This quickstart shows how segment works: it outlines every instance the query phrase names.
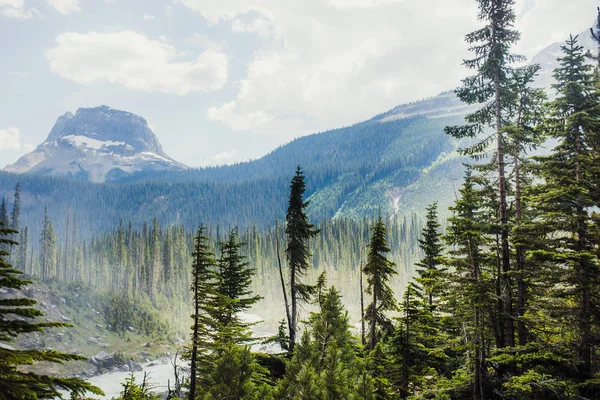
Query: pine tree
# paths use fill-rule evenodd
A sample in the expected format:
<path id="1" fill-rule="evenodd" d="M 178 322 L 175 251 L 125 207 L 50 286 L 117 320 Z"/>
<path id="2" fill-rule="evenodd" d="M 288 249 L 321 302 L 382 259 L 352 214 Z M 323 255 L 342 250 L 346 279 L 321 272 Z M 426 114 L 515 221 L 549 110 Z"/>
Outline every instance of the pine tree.
<path id="1" fill-rule="evenodd" d="M 514 329 L 512 299 L 512 290 L 507 199 L 507 181 L 505 175 L 505 137 L 503 129 L 510 111 L 510 102 L 509 75 L 513 69 L 509 66 L 523 58 L 510 53 L 510 47 L 519 40 L 520 35 L 513 27 L 515 21 L 514 0 L 477 0 L 479 10 L 478 19 L 487 23 L 484 27 L 466 35 L 465 41 L 471 46 L 470 50 L 475 54 L 475 58 L 463 62 L 468 69 L 476 70 L 477 74 L 463 80 L 463 85 L 456 90 L 458 97 L 467 104 L 485 103 L 482 108 L 466 116 L 467 125 L 447 127 L 446 132 L 456 138 L 475 138 L 484 134 L 485 138 L 463 152 L 479 159 L 494 140 L 496 146 L 495 159 L 498 175 L 497 183 L 498 187 L 500 230 L 500 257 L 502 268 L 502 301 L 504 329 L 502 337 L 503 345 L 510 347 L 514 346 Z M 486 135 L 487 127 L 493 127 L 496 135 Z"/>
<path id="2" fill-rule="evenodd" d="M 406 288 L 401 303 L 401 315 L 389 344 L 389 352 L 393 361 L 390 367 L 390 380 L 402 398 L 407 398 L 434 386 L 435 380 L 438 376 L 438 371 L 443 372 L 444 363 L 448 357 L 444 351 L 446 338 L 441 332 L 441 322 L 439 317 L 434 314 L 429 303 L 429 296 L 416 282 L 410 282 Z"/>
<path id="3" fill-rule="evenodd" d="M 373 226 L 370 240 L 368 256 L 363 271 L 367 278 L 367 285 L 366 292 L 371 295 L 372 302 L 368 305 L 365 315 L 365 318 L 369 325 L 369 349 L 373 351 L 380 337 L 383 337 L 392 332 L 393 328 L 391 321 L 385 314 L 386 311 L 396 311 L 398 307 L 395 300 L 393 291 L 388 283 L 391 277 L 397 273 L 394 263 L 386 258 L 386 253 L 391 252 L 387 246 L 386 227 L 380 215 L 378 220 Z"/>
<path id="4" fill-rule="evenodd" d="M 310 299 L 311 291 L 310 286 L 302 283 L 301 280 L 306 273 L 309 267 L 309 259 L 311 255 L 309 248 L 309 241 L 312 237 L 316 236 L 318 232 L 309 221 L 307 216 L 306 209 L 309 203 L 302 199 L 306 189 L 305 178 L 299 165 L 291 182 L 288 208 L 286 216 L 286 229 L 287 243 L 286 254 L 290 270 L 290 278 L 291 306 L 289 326 L 290 349 L 293 353 L 297 335 L 298 315 L 298 302 L 305 302 Z"/>
<path id="5" fill-rule="evenodd" d="M 424 289 L 428 299 L 429 307 L 433 309 L 433 303 L 434 297 L 438 297 L 442 290 L 442 282 L 441 278 L 444 271 L 441 265 L 440 259 L 442 254 L 443 246 L 441 239 L 441 234 L 439 231 L 440 225 L 437 220 L 437 203 L 434 203 L 426 208 L 426 225 L 422 233 L 422 237 L 419 241 L 419 246 L 424 254 L 424 258 L 418 263 L 416 263 L 418 276 L 416 280 Z"/>
<path id="6" fill-rule="evenodd" d="M 258 364 L 254 356 L 250 350 L 249 346 L 241 346 L 229 343 L 223 350 L 220 356 L 215 362 L 214 370 L 207 376 L 209 392 L 208 396 L 201 397 L 207 400 L 220 400 L 224 399 L 239 400 L 251 400 L 266 399 L 270 398 L 270 389 L 265 381 L 265 369 Z"/>
<path id="7" fill-rule="evenodd" d="M 57 252 L 56 237 L 52 223 L 45 207 L 44 214 L 44 218 L 42 224 L 42 229 L 40 239 L 40 271 L 42 280 L 47 281 L 56 278 L 57 257 Z"/>
<path id="8" fill-rule="evenodd" d="M 543 235 L 536 248 L 531 251 L 532 257 L 536 262 L 549 268 L 549 278 L 556 282 L 552 292 L 553 297 L 563 301 L 553 304 L 554 309 L 547 311 L 552 315 L 559 315 L 564 328 L 574 330 L 574 334 L 563 337 L 564 348 L 576 350 L 577 366 L 580 379 L 589 379 L 596 368 L 594 350 L 599 344 L 597 316 L 600 311 L 600 305 L 597 300 L 600 295 L 599 264 L 597 248 L 599 239 L 594 233 L 596 223 L 593 218 L 593 208 L 599 205 L 598 186 L 599 167 L 595 145 L 598 141 L 600 129 L 600 94 L 594 83 L 592 67 L 586 63 L 583 47 L 577 44 L 577 37 L 571 37 L 562 48 L 564 56 L 559 58 L 560 67 L 555 70 L 557 97 L 550 105 L 551 114 L 542 127 L 558 144 L 549 156 L 536 158 L 539 163 L 536 169 L 542 182 L 530 190 L 529 200 L 537 212 L 534 224 Z M 591 389 L 593 397 L 599 394 Z"/>
<path id="9" fill-rule="evenodd" d="M 210 351 L 211 339 L 210 328 L 216 326 L 211 318 L 212 309 L 211 304 L 214 300 L 214 287 L 216 280 L 214 269 L 216 262 L 213 254 L 210 250 L 209 239 L 205 234 L 206 227 L 200 226 L 194 239 L 192 270 L 192 280 L 191 291 L 193 295 L 193 309 L 192 341 L 190 351 L 191 366 L 189 400 L 195 400 L 198 395 L 198 383 L 206 388 L 206 381 L 210 366 Z"/>
<path id="10" fill-rule="evenodd" d="M 61 396 L 59 390 L 65 390 L 76 396 L 83 395 L 89 391 L 96 394 L 103 395 L 102 391 L 79 378 L 63 378 L 22 371 L 22 367 L 39 362 L 46 362 L 62 364 L 67 361 L 76 360 L 86 360 L 82 356 L 64 353 L 53 350 L 17 350 L 6 344 L 16 339 L 19 335 L 32 332 L 44 332 L 45 328 L 67 327 L 71 325 L 57 322 L 35 322 L 31 319 L 42 317 L 43 313 L 34 307 L 37 301 L 25 297 L 0 299 L 0 398 L 11 399 L 49 399 Z M 20 278 L 21 271 L 15 269 L 5 261 L 7 251 L 0 251 L 0 288 L 20 289 L 31 282 Z M 18 244 L 8 238 L 17 232 L 0 225 L 0 243 L 8 245 Z"/>
<path id="11" fill-rule="evenodd" d="M 528 277 L 535 267 L 526 261 L 526 248 L 520 235 L 521 224 L 522 220 L 527 218 L 527 207 L 523 203 L 522 198 L 523 190 L 530 178 L 527 169 L 529 162 L 526 157 L 529 152 L 543 142 L 545 136 L 536 127 L 542 120 L 545 114 L 543 104 L 546 99 L 545 92 L 541 89 L 533 87 L 534 81 L 540 69 L 540 65 L 534 64 L 517 70 L 511 75 L 510 86 L 514 107 L 511 123 L 503 128 L 507 135 L 507 153 L 511 154 L 513 162 L 514 188 L 514 225 L 512 233 L 512 243 L 515 249 L 514 266 L 514 276 L 517 288 L 517 329 L 518 343 L 521 347 L 526 345 L 528 338 L 524 317 L 529 299 L 528 288 Z"/>
<path id="12" fill-rule="evenodd" d="M 17 183 L 14 189 L 14 195 L 13 208 L 11 214 L 11 223 L 10 225 L 13 230 L 19 230 L 19 222 L 21 209 L 20 190 L 20 183 Z"/>
<path id="13" fill-rule="evenodd" d="M 219 324 L 218 331 L 219 341 L 239 344 L 247 340 L 250 336 L 250 330 L 251 324 L 242 321 L 239 314 L 248 310 L 262 298 L 258 295 L 251 296 L 252 292 L 250 287 L 256 268 L 250 267 L 250 263 L 246 261 L 246 257 L 241 254 L 241 250 L 245 243 L 240 243 L 238 237 L 237 230 L 233 229 L 229 234 L 227 241 L 220 243 L 221 253 L 218 265 L 215 303 L 213 307 L 213 316 Z"/>
<path id="14" fill-rule="evenodd" d="M 446 274 L 445 312 L 453 316 L 453 324 L 460 329 L 450 329 L 450 333 L 456 335 L 457 331 L 466 336 L 464 342 L 459 335 L 456 345 L 458 354 L 465 354 L 467 359 L 461 374 L 455 373 L 455 378 L 460 378 L 455 382 L 453 391 L 458 392 L 457 397 L 468 396 L 476 400 L 490 399 L 492 391 L 489 374 L 489 357 L 491 329 L 494 325 L 492 311 L 496 303 L 495 283 L 489 265 L 495 266 L 497 260 L 492 261 L 485 253 L 485 248 L 491 245 L 489 237 L 485 235 L 485 222 L 481 220 L 482 199 L 475 189 L 470 170 L 468 170 L 459 198 L 451 209 L 453 215 L 449 219 L 448 233 L 445 238 L 446 242 L 451 249 L 444 262 L 452 271 Z M 464 390 L 465 384 L 469 390 Z"/>

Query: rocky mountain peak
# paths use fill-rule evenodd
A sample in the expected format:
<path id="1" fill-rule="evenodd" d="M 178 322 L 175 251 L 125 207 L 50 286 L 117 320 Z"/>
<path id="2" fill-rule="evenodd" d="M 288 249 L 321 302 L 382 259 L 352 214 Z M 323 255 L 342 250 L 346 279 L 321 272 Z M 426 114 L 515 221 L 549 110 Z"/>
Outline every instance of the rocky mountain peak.
<path id="1" fill-rule="evenodd" d="M 143 117 L 129 112 L 118 110 L 103 105 L 91 108 L 79 108 L 75 114 L 67 112 L 58 118 L 46 140 L 31 153 L 24 155 L 16 163 L 5 167 L 6 171 L 20 173 L 34 173 L 44 175 L 68 175 L 96 182 L 102 182 L 106 180 L 116 180 L 133 173 L 186 168 L 183 164 L 176 162 L 165 153 L 158 139 L 149 127 L 147 122 Z"/>

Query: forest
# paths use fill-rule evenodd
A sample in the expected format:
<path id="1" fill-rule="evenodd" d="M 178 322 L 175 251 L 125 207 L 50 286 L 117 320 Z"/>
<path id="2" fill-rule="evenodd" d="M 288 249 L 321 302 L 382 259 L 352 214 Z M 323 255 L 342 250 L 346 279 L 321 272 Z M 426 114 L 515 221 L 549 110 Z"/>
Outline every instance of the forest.
<path id="1" fill-rule="evenodd" d="M 578 45 L 578 36 L 571 36 L 563 43 L 552 94 L 534 86 L 539 65 L 527 65 L 510 49 L 519 41 L 513 0 L 477 0 L 482 28 L 465 36 L 474 57 L 463 62 L 472 73 L 455 91 L 462 102 L 481 106 L 466 117 L 464 123 L 445 127 L 445 133 L 465 144 L 460 153 L 471 159 L 448 218 L 444 221 L 435 202 L 428 205 L 425 219 L 375 213 L 368 219 L 335 218 L 312 224 L 306 197 L 308 175 L 298 166 L 289 185 L 285 216 L 270 227 L 202 224 L 192 231 L 182 225 L 161 225 L 157 218 L 143 223 L 140 230 L 124 218 L 113 231 L 80 239 L 72 213 L 66 212 L 64 237 L 58 237 L 47 211 L 34 238 L 20 223 L 20 186 L 16 184 L 12 204 L 0 204 L 0 287 L 19 288 L 34 280 L 87 286 L 104 295 L 105 317 L 112 330 L 123 332 L 131 324 L 150 333 L 185 332 L 189 339 L 182 354 L 190 369 L 168 388 L 167 399 L 292 399 L 319 400 L 348 399 L 600 399 L 600 58 Z M 61 387 L 79 400 L 101 391 L 80 379 L 36 375 L 19 368 L 39 361 L 64 362 L 82 357 L 49 350 L 21 350 L 2 344 L 0 348 L 0 399 L 53 398 Z M 67 325 L 31 320 L 41 316 L 32 299 L 1 299 L 0 342 L 11 342 L 23 333 Z M 251 333 L 255 325 L 241 317 L 248 312 L 264 313 L 266 308 L 273 314 L 260 316 L 278 322 L 269 338 L 257 338 Z M 161 398 L 132 377 L 123 383 L 122 400 Z M 278 352 L 267 354 L 252 350 L 257 341 L 277 344 Z M 589 32 L 600 47 L 600 8 L 596 24 Z"/>

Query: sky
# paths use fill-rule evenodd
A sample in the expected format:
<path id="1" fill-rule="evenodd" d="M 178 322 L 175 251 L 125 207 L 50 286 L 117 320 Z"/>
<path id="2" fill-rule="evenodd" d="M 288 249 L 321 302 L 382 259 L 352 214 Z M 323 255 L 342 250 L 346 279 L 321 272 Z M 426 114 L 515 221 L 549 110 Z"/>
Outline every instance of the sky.
<path id="1" fill-rule="evenodd" d="M 142 115 L 158 137 L 168 155 L 190 166 L 218 165 L 258 158 L 299 136 L 354 124 L 404 103 L 426 98 L 456 87 L 468 73 L 460 63 L 470 55 L 463 36 L 478 27 L 476 0 L 0 0 L 0 166 L 10 164 L 45 140 L 58 116 L 81 107 L 104 105 Z M 517 25 L 523 37 L 514 50 L 530 58 L 548 45 L 591 27 L 596 13 L 597 0 L 516 0 Z"/>

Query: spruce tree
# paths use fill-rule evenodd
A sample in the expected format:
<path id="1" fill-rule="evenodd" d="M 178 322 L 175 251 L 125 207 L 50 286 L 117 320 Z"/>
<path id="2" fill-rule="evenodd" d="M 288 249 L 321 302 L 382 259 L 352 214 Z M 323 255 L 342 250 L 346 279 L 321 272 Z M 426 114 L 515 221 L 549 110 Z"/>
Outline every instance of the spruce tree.
<path id="1" fill-rule="evenodd" d="M 406 288 L 400 305 L 401 313 L 389 344 L 389 352 L 393 361 L 389 369 L 390 380 L 401 398 L 407 398 L 419 392 L 423 393 L 429 388 L 433 388 L 439 375 L 444 372 L 444 364 L 448 358 L 445 352 L 446 338 L 441 331 L 441 321 L 431 308 L 428 295 L 416 282 L 410 282 Z"/>
<path id="2" fill-rule="evenodd" d="M 209 239 L 205 234 L 206 227 L 200 226 L 194 239 L 192 258 L 192 283 L 190 289 L 193 297 L 192 332 L 192 341 L 189 354 L 191 362 L 190 371 L 190 383 L 189 400 L 195 400 L 199 394 L 198 385 L 207 387 L 207 376 L 210 370 L 210 348 L 212 341 L 210 328 L 216 326 L 211 317 L 212 309 L 211 305 L 214 301 L 215 293 L 216 276 L 214 270 L 216 263 L 214 255 L 210 249 Z"/>
<path id="3" fill-rule="evenodd" d="M 371 297 L 371 302 L 368 306 L 365 315 L 365 319 L 369 325 L 369 349 L 374 350 L 380 337 L 383 337 L 392 332 L 393 328 L 391 321 L 385 314 L 388 311 L 395 311 L 398 309 L 392 288 L 389 285 L 390 278 L 397 273 L 394 263 L 386 258 L 386 254 L 391 250 L 387 247 L 386 226 L 380 215 L 377 220 L 372 229 L 372 234 L 370 240 L 368 256 L 363 271 L 367 278 L 367 286 L 366 291 Z"/>
<path id="4" fill-rule="evenodd" d="M 507 137 L 507 153 L 512 156 L 514 181 L 514 222 L 511 241 L 515 250 L 513 273 L 517 288 L 516 295 L 517 338 L 519 346 L 526 346 L 528 339 L 528 334 L 524 318 L 529 299 L 528 286 L 528 280 L 535 267 L 526 261 L 526 247 L 524 242 L 528 240 L 521 235 L 521 222 L 529 217 L 526 206 L 523 202 L 523 194 L 524 188 L 531 179 L 527 168 L 530 163 L 527 157 L 528 153 L 542 143 L 545 138 L 542 131 L 536 128 L 545 116 L 545 109 L 543 105 L 546 99 L 545 92 L 541 89 L 533 87 L 534 81 L 541 67 L 537 63 L 515 71 L 510 78 L 511 100 L 514 107 L 510 124 L 504 127 Z"/>
<path id="5" fill-rule="evenodd" d="M 494 155 L 497 172 L 497 196 L 499 205 L 500 239 L 500 257 L 502 268 L 502 301 L 504 328 L 502 344 L 510 347 L 514 346 L 514 322 L 513 318 L 511 268 L 509 240 L 509 223 L 507 201 L 507 191 L 508 185 L 505 174 L 505 135 L 503 129 L 510 111 L 510 101 L 509 77 L 512 70 L 511 65 L 523 58 L 510 53 L 510 47 L 519 40 L 520 34 L 513 28 L 516 17 L 514 10 L 514 0 L 477 0 L 479 10 L 478 19 L 486 23 L 484 27 L 466 35 L 465 40 L 476 57 L 463 62 L 468 69 L 475 70 L 476 74 L 463 80 L 463 85 L 455 90 L 458 97 L 467 104 L 485 104 L 482 108 L 466 116 L 467 125 L 447 127 L 446 132 L 456 138 L 476 138 L 484 135 L 483 139 L 465 150 L 463 152 L 479 159 L 494 141 L 496 150 Z M 494 135 L 486 134 L 488 127 L 494 128 Z"/>
<path id="6" fill-rule="evenodd" d="M 20 189 L 20 183 L 17 183 L 14 189 L 14 193 L 13 208 L 11 212 L 11 222 L 10 227 L 15 230 L 19 230 L 19 222 L 21 210 Z"/>
<path id="7" fill-rule="evenodd" d="M 23 371 L 23 366 L 28 366 L 40 362 L 46 362 L 62 364 L 67 361 L 78 360 L 85 360 L 86 358 L 78 355 L 59 352 L 55 350 L 18 350 L 7 344 L 15 340 L 19 335 L 34 332 L 44 332 L 45 328 L 67 327 L 72 325 L 58 322 L 35 322 L 33 318 L 39 318 L 43 316 L 42 312 L 35 308 L 36 301 L 25 297 L 0 299 L 0 398 L 7 399 L 50 399 L 62 396 L 59 390 L 69 391 L 73 396 L 83 396 L 87 391 L 100 395 L 104 395 L 101 390 L 79 378 L 64 378 Z M 20 278 L 21 271 L 13 268 L 4 258 L 9 254 L 5 251 L 0 251 L 0 288 L 20 289 L 32 282 Z M 8 238 L 17 232 L 0 225 L 0 243 L 8 245 L 18 244 Z"/>
<path id="8" fill-rule="evenodd" d="M 442 274 L 444 271 L 441 265 L 441 257 L 443 249 L 443 245 L 441 239 L 441 234 L 439 231 L 440 225 L 437 220 L 437 203 L 434 203 L 427 207 L 426 224 L 422 232 L 422 237 L 419 241 L 419 246 L 425 255 L 420 262 L 416 263 L 418 276 L 416 280 L 424 289 L 428 299 L 429 307 L 433 309 L 433 303 L 434 297 L 438 297 L 442 289 Z"/>
<path id="9" fill-rule="evenodd" d="M 571 37 L 562 48 L 564 56 L 559 58 L 560 67 L 555 70 L 557 97 L 550 105 L 551 116 L 544 122 L 543 129 L 559 143 L 549 156 L 536 158 L 539 164 L 536 169 L 542 182 L 530 190 L 529 200 L 538 213 L 533 224 L 544 237 L 539 241 L 538 248 L 531 251 L 532 257 L 538 263 L 551 269 L 548 277 L 554 281 L 553 298 L 562 299 L 562 304 L 554 304 L 555 310 L 548 311 L 559 316 L 566 329 L 575 329 L 574 336 L 564 336 L 564 346 L 575 349 L 578 362 L 579 379 L 589 379 L 596 368 L 594 350 L 600 343 L 598 339 L 598 323 L 600 290 L 598 250 L 598 238 L 595 233 L 594 208 L 599 205 L 598 188 L 599 167 L 595 145 L 598 141 L 600 129 L 600 94 L 594 83 L 592 67 L 586 63 L 584 48 L 577 43 L 577 37 Z"/>
<path id="10" fill-rule="evenodd" d="M 233 228 L 230 232 L 226 241 L 220 243 L 221 254 L 218 263 L 215 304 L 213 309 L 214 319 L 219 322 L 220 340 L 227 342 L 231 341 L 236 344 L 240 344 L 249 338 L 251 324 L 242 321 L 239 314 L 248 310 L 263 297 L 257 295 L 253 295 L 250 286 L 256 269 L 250 266 L 246 256 L 241 254 L 241 249 L 247 244 L 239 242 L 237 230 Z"/>
<path id="11" fill-rule="evenodd" d="M 289 202 L 286 217 L 286 230 L 287 242 L 286 255 L 290 270 L 290 290 L 291 294 L 290 299 L 291 304 L 289 327 L 290 347 L 290 351 L 293 351 L 297 336 L 298 314 L 298 303 L 309 301 L 311 294 L 311 287 L 301 282 L 309 267 L 309 259 L 311 255 L 309 248 L 309 241 L 312 237 L 316 236 L 318 232 L 309 221 L 306 209 L 309 203 L 303 199 L 306 188 L 304 175 L 299 165 L 291 182 L 290 189 Z"/>
<path id="12" fill-rule="evenodd" d="M 208 393 L 202 396 L 202 399 L 209 400 L 220 400 L 224 399 L 239 400 L 251 400 L 266 399 L 270 398 L 270 388 L 266 382 L 265 376 L 266 370 L 259 365 L 251 351 L 249 346 L 241 346 L 229 343 L 222 351 L 219 357 L 215 362 L 213 371 L 207 377 L 207 383 Z"/>
<path id="13" fill-rule="evenodd" d="M 53 225 L 48 215 L 46 207 L 44 210 L 44 218 L 42 222 L 42 228 L 40 238 L 40 271 L 42 280 L 47 281 L 56 278 L 57 257 L 57 246 L 56 237 Z"/>
<path id="14" fill-rule="evenodd" d="M 444 262 L 451 269 L 446 275 L 445 312 L 452 315 L 454 328 L 450 327 L 450 334 L 460 335 L 465 336 L 465 340 L 458 336 L 455 344 L 459 354 L 464 354 L 467 359 L 461 374 L 456 373 L 452 391 L 456 392 L 456 397 L 469 396 L 476 400 L 490 399 L 493 389 L 491 383 L 489 367 L 490 339 L 494 336 L 493 327 L 493 310 L 496 303 L 495 285 L 492 271 L 497 261 L 486 255 L 485 248 L 493 245 L 485 234 L 485 222 L 481 218 L 482 198 L 476 189 L 469 169 L 458 200 L 451 209 L 452 215 L 449 219 L 448 231 L 445 239 L 447 244 L 451 249 Z"/>

